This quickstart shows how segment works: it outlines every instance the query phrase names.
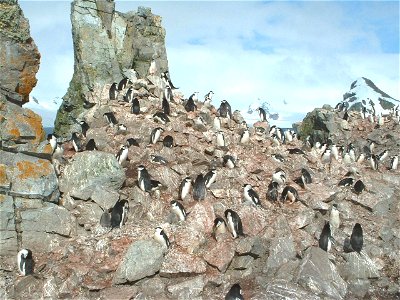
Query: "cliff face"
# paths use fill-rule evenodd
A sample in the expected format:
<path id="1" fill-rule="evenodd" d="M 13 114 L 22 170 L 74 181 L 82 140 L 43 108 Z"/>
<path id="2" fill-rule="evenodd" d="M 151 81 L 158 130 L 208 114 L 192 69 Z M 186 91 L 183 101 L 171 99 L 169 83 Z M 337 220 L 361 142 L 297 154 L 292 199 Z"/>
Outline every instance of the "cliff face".
<path id="1" fill-rule="evenodd" d="M 45 139 L 45 133 L 43 129 L 41 117 L 30 110 L 21 106 L 29 100 L 29 94 L 37 82 L 36 75 L 39 68 L 40 55 L 36 46 L 30 35 L 28 20 L 24 17 L 21 9 L 16 1 L 7 0 L 0 3 L 0 160 L 0 241 L 1 256 L 14 256 L 21 247 L 32 247 L 36 244 L 40 244 L 44 239 L 51 242 L 45 228 L 40 229 L 34 224 L 38 214 L 42 213 L 45 218 L 53 213 L 47 210 L 52 204 L 54 209 L 56 205 L 49 202 L 58 202 L 58 183 L 53 166 L 50 161 L 52 150 Z"/>
<path id="2" fill-rule="evenodd" d="M 24 16 L 16 0 L 5 0 L 0 3 L 0 71 L 1 75 L 0 80 L 1 91 L 9 100 L 21 105 L 27 102 L 29 94 L 36 84 L 37 80 L 35 76 L 39 68 L 40 59 L 40 55 L 36 46 L 33 40 L 30 36 L 28 20 Z"/>
<path id="3" fill-rule="evenodd" d="M 137 72 L 137 77 L 144 78 L 148 73 L 148 69 L 152 60 L 155 58 L 159 73 L 168 69 L 168 65 L 165 46 L 165 31 L 161 24 L 161 17 L 153 15 L 150 9 L 140 7 L 136 13 L 130 12 L 125 14 L 115 11 L 115 2 L 106 0 L 99 1 L 81 0 L 74 0 L 71 7 L 71 17 L 75 59 L 74 74 L 67 92 L 63 98 L 63 102 L 58 112 L 55 127 L 56 132 L 60 135 L 68 136 L 74 123 L 71 118 L 79 118 L 84 111 L 82 106 L 85 98 L 96 87 L 102 87 L 106 84 L 119 81 L 124 77 L 135 79 L 136 75 L 133 70 Z"/>

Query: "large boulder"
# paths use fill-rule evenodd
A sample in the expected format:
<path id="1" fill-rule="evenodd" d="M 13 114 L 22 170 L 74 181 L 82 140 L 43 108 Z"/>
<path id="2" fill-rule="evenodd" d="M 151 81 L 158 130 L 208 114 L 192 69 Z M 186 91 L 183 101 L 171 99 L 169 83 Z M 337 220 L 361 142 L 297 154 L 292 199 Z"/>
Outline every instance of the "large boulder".
<path id="1" fill-rule="evenodd" d="M 122 13 L 115 11 L 115 1 L 102 1 L 74 0 L 71 9 L 72 34 L 73 36 L 75 59 L 74 74 L 67 93 L 63 98 L 64 100 L 58 112 L 55 127 L 56 132 L 60 135 L 67 135 L 73 122 L 70 117 L 78 118 L 84 111 L 83 102 L 94 88 L 120 81 L 124 77 L 129 77 L 133 82 L 135 78 L 133 68 L 141 79 L 148 75 L 148 70 L 152 60 L 155 59 L 158 70 L 158 76 L 162 72 L 168 70 L 168 65 L 165 44 L 165 30 L 161 25 L 161 17 L 152 14 L 150 9 L 141 7 L 135 12 Z"/>
<path id="2" fill-rule="evenodd" d="M 16 0 L 5 0 L 0 2 L 0 92 L 8 97 L 12 96 L 14 102 L 20 105 L 29 101 L 29 94 L 37 82 L 36 75 L 39 68 L 40 60 L 40 55 L 36 46 L 30 35 L 28 20 L 24 17 L 23 13 Z"/>
<path id="3" fill-rule="evenodd" d="M 163 260 L 164 251 L 161 245 L 157 242 L 153 240 L 142 240 L 133 243 L 129 248 L 117 270 L 114 276 L 113 281 L 114 284 L 122 284 L 128 282 L 133 282 L 152 275 L 159 271 Z"/>

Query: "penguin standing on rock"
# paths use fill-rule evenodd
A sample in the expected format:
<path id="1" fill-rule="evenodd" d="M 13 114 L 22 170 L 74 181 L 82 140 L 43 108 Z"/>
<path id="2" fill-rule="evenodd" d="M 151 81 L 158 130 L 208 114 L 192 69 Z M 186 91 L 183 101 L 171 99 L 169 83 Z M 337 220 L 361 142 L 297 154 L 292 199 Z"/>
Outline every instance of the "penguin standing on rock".
<path id="1" fill-rule="evenodd" d="M 392 170 L 397 170 L 399 161 L 399 159 L 398 155 L 396 155 L 392 157 L 391 158 L 389 169 Z"/>
<path id="2" fill-rule="evenodd" d="M 266 195 L 268 200 L 272 201 L 273 202 L 277 201 L 278 197 L 278 190 L 279 184 L 277 182 L 273 181 L 271 181 L 268 186 L 267 194 Z"/>
<path id="3" fill-rule="evenodd" d="M 54 153 L 55 148 L 56 150 L 57 142 L 57 136 L 54 134 L 48 134 L 47 136 L 47 140 L 51 147 Z"/>
<path id="4" fill-rule="evenodd" d="M 240 143 L 243 144 L 247 144 L 250 140 L 250 134 L 248 129 L 245 129 L 240 136 Z"/>
<path id="5" fill-rule="evenodd" d="M 104 113 L 103 115 L 108 123 L 109 123 L 109 124 L 112 128 L 113 126 L 118 124 L 118 123 L 113 112 L 106 112 L 108 113 Z"/>
<path id="6" fill-rule="evenodd" d="M 353 230 L 350 239 L 350 244 L 353 250 L 359 253 L 361 252 L 363 245 L 363 231 L 361 225 L 358 223 L 357 222 L 353 228 Z"/>
<path id="7" fill-rule="evenodd" d="M 174 145 L 174 140 L 172 136 L 168 135 L 164 137 L 163 142 L 163 146 L 167 148 L 172 148 Z"/>
<path id="8" fill-rule="evenodd" d="M 245 199 L 246 200 L 252 203 L 253 205 L 257 206 L 261 206 L 261 204 L 259 196 L 257 193 L 250 184 L 245 184 L 243 187 L 243 195 Z"/>
<path id="9" fill-rule="evenodd" d="M 161 227 L 156 227 L 154 237 L 155 240 L 160 243 L 163 247 L 168 249 L 170 245 L 170 242 L 168 237 L 164 231 Z"/>
<path id="10" fill-rule="evenodd" d="M 156 127 L 158 128 L 154 128 L 151 133 L 150 138 L 150 144 L 156 144 L 158 141 L 162 133 L 163 131 L 164 133 L 164 129 L 160 127 Z"/>
<path id="11" fill-rule="evenodd" d="M 277 168 L 272 176 L 272 181 L 279 183 L 277 184 L 280 185 L 284 185 L 286 181 L 286 173 L 281 168 Z"/>
<path id="12" fill-rule="evenodd" d="M 86 123 L 88 122 L 86 122 L 82 120 L 82 121 L 79 122 L 79 123 L 81 127 L 82 134 L 85 138 L 86 136 L 86 134 L 89 129 L 89 125 Z"/>
<path id="13" fill-rule="evenodd" d="M 175 200 L 174 200 L 172 201 L 171 202 L 171 210 L 176 214 L 180 221 L 184 221 L 186 218 L 187 214 L 182 204 L 179 202 Z"/>
<path id="14" fill-rule="evenodd" d="M 138 184 L 141 190 L 145 192 L 150 192 L 152 188 L 151 179 L 149 174 L 145 167 L 143 165 L 139 165 L 137 168 L 138 172 Z"/>
<path id="15" fill-rule="evenodd" d="M 242 290 L 239 284 L 237 283 L 232 286 L 227 294 L 226 293 L 225 300 L 244 300 L 243 293 L 242 295 Z"/>
<path id="16" fill-rule="evenodd" d="M 265 110 L 261 107 L 260 107 L 255 110 L 258 112 L 259 116 L 261 122 L 266 122 L 267 120 L 267 118 Z"/>
<path id="17" fill-rule="evenodd" d="M 72 135 L 71 139 L 72 141 L 73 147 L 75 151 L 76 152 L 80 152 L 82 149 L 82 144 L 77 132 L 74 132 Z"/>
<path id="18" fill-rule="evenodd" d="M 196 179 L 193 186 L 193 199 L 197 201 L 204 200 L 206 195 L 206 188 L 205 179 L 202 174 L 199 174 L 196 178 Z"/>
<path id="19" fill-rule="evenodd" d="M 163 112 L 156 112 L 153 116 L 153 120 L 156 122 L 158 122 L 165 125 L 166 123 L 170 122 L 170 120 L 168 116 Z"/>
<path id="20" fill-rule="evenodd" d="M 330 220 L 329 222 L 331 226 L 332 231 L 334 231 L 339 228 L 340 224 L 340 217 L 339 215 L 340 213 L 337 207 L 337 204 L 332 204 L 332 206 L 330 212 Z"/>
<path id="21" fill-rule="evenodd" d="M 127 221 L 127 216 L 129 209 L 129 204 L 127 200 L 118 200 L 114 206 L 111 212 L 111 224 L 112 228 L 121 228 L 124 223 L 125 225 L 126 219 Z"/>
<path id="22" fill-rule="evenodd" d="M 175 87 L 172 82 L 169 75 L 169 71 L 166 71 L 161 74 L 161 79 L 164 81 L 165 85 L 169 86 L 172 89 L 180 89 L 176 87 Z"/>
<path id="23" fill-rule="evenodd" d="M 235 168 L 235 165 L 236 161 L 234 157 L 230 155 L 224 155 L 223 158 L 223 166 L 227 167 L 227 168 L 231 169 Z"/>
<path id="24" fill-rule="evenodd" d="M 187 196 L 189 194 L 192 182 L 192 181 L 191 177 L 186 177 L 181 183 L 179 187 L 179 196 L 181 200 L 184 200 Z"/>
<path id="25" fill-rule="evenodd" d="M 129 85 L 127 84 L 132 84 L 132 82 L 128 79 L 130 78 L 126 78 L 126 77 L 124 78 L 119 82 L 118 87 L 118 91 L 120 91 L 124 89 Z"/>
<path id="26" fill-rule="evenodd" d="M 319 247 L 324 250 L 324 251 L 329 252 L 333 243 L 333 238 L 331 234 L 331 231 L 330 224 L 328 221 L 324 226 L 319 239 Z"/>
<path id="27" fill-rule="evenodd" d="M 222 100 L 220 106 L 217 111 L 218 111 L 219 115 L 224 118 L 232 119 L 232 113 L 230 104 L 226 100 Z"/>
<path id="28" fill-rule="evenodd" d="M 226 233 L 226 223 L 224 219 L 221 217 L 219 216 L 218 215 L 214 221 L 212 236 L 213 236 L 215 240 L 218 240 L 218 237 Z"/>
<path id="29" fill-rule="evenodd" d="M 162 108 L 164 113 L 169 116 L 170 114 L 170 106 L 168 100 L 164 97 L 162 101 Z"/>
<path id="30" fill-rule="evenodd" d="M 32 274 L 33 274 L 34 264 L 33 258 L 32 255 L 32 251 L 28 249 L 23 249 L 18 252 L 17 257 L 17 265 L 18 269 L 21 274 L 21 275 L 26 276 Z"/>
<path id="31" fill-rule="evenodd" d="M 236 212 L 230 209 L 227 209 L 225 212 L 225 217 L 227 221 L 228 228 L 232 235 L 235 240 L 238 236 L 244 236 L 242 224 L 240 217 Z"/>
<path id="32" fill-rule="evenodd" d="M 298 193 L 296 189 L 294 187 L 287 185 L 283 190 L 281 196 L 282 203 L 283 202 L 287 201 L 285 200 L 290 200 L 292 203 L 298 200 Z"/>
<path id="33" fill-rule="evenodd" d="M 114 82 L 111 86 L 109 90 L 109 99 L 112 100 L 116 100 L 118 92 L 117 89 L 117 83 Z"/>
<path id="34" fill-rule="evenodd" d="M 215 168 L 212 169 L 204 175 L 204 179 L 206 188 L 210 188 L 211 184 L 215 182 L 217 176 L 217 172 Z"/>
<path id="35" fill-rule="evenodd" d="M 129 147 L 126 145 L 122 145 L 119 150 L 117 154 L 116 153 L 116 158 L 119 164 L 121 165 L 127 160 L 129 151 Z"/>

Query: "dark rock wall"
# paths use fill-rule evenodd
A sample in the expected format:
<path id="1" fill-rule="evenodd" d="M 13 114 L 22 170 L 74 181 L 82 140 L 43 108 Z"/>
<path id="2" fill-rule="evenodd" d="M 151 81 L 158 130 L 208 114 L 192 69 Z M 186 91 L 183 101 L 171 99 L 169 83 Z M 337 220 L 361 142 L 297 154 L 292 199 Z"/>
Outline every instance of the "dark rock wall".
<path id="1" fill-rule="evenodd" d="M 148 69 L 152 60 L 155 59 L 158 67 L 158 73 L 168 70 L 168 65 L 165 44 L 165 31 L 161 24 L 161 17 L 152 14 L 150 9 L 139 7 L 138 12 L 130 12 L 125 14 L 115 11 L 115 2 L 106 0 L 100 1 L 77 0 L 72 3 L 71 10 L 72 33 L 73 37 L 75 62 L 74 69 L 74 74 L 67 92 L 63 98 L 63 102 L 58 112 L 55 124 L 55 130 L 59 135 L 68 136 L 74 123 L 73 118 L 79 118 L 83 111 L 82 105 L 85 98 L 95 87 L 102 87 L 113 82 L 118 82 L 124 77 L 134 77 L 132 70 L 137 71 L 137 78 L 143 78 L 148 75 Z"/>

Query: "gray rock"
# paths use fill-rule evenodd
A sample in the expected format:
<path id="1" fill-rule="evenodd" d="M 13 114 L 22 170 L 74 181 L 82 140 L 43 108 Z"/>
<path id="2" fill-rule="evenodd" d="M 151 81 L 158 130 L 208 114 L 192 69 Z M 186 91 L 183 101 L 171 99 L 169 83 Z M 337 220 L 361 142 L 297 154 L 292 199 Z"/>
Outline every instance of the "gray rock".
<path id="1" fill-rule="evenodd" d="M 78 212 L 77 219 L 78 224 L 81 225 L 87 225 L 87 226 L 91 225 L 98 224 L 101 217 L 103 213 L 103 210 L 96 203 L 92 202 L 77 201 L 76 211 Z"/>
<path id="2" fill-rule="evenodd" d="M 174 284 L 167 287 L 168 292 L 171 293 L 172 297 L 175 299 L 181 299 L 190 300 L 201 295 L 203 289 L 206 282 L 204 279 L 204 276 L 197 276 L 191 279 L 187 279 L 179 283 Z"/>
<path id="3" fill-rule="evenodd" d="M 113 207 L 118 200 L 119 196 L 118 192 L 100 187 L 96 187 L 93 192 L 91 196 L 91 199 L 96 203 L 104 210 L 108 210 L 108 209 Z"/>
<path id="4" fill-rule="evenodd" d="M 269 282 L 265 290 L 258 291 L 253 295 L 252 299 L 265 299 L 288 300 L 286 299 L 301 300 L 306 299 L 313 300 L 317 300 L 322 299 L 313 293 L 303 289 L 303 288 L 296 284 L 282 280 L 276 279 Z"/>
<path id="5" fill-rule="evenodd" d="M 290 236 L 277 237 L 272 240 L 271 245 L 269 249 L 269 255 L 265 266 L 263 272 L 272 275 L 280 266 L 284 264 L 290 260 L 293 260 L 296 256 L 296 252 L 293 238 L 290 234 Z"/>
<path id="6" fill-rule="evenodd" d="M 86 200 L 91 197 L 93 193 L 98 187 L 102 187 L 103 189 L 118 190 L 122 185 L 125 179 L 125 173 L 113 154 L 98 151 L 94 152 L 90 151 L 77 153 L 73 158 L 71 163 L 66 166 L 62 176 L 60 178 L 60 191 L 66 193 L 70 193 L 71 196 Z"/>
<path id="7" fill-rule="evenodd" d="M 355 279 L 357 280 L 352 280 L 348 281 L 348 285 L 349 295 L 354 296 L 360 299 L 364 298 L 368 292 L 370 287 L 370 283 L 368 279 Z"/>
<path id="8" fill-rule="evenodd" d="M 336 299 L 343 299 L 347 292 L 347 284 L 340 276 L 334 264 L 329 261 L 328 253 L 317 247 L 311 247 L 307 252 L 300 265 L 297 277 L 297 283 L 306 288 L 310 289 L 316 294 L 322 296 L 327 296 Z"/>
<path id="9" fill-rule="evenodd" d="M 364 251 L 361 251 L 360 255 L 356 252 L 346 253 L 342 253 L 346 261 L 342 266 L 340 270 L 340 273 L 343 278 L 347 280 L 357 279 L 361 279 L 380 278 L 380 273 L 378 267 L 368 256 Z"/>
<path id="10" fill-rule="evenodd" d="M 113 278 L 113 284 L 122 284 L 128 282 L 132 282 L 152 275 L 159 271 L 163 260 L 164 251 L 161 245 L 157 242 L 153 240 L 140 240 L 131 244 L 116 272 Z"/>
<path id="11" fill-rule="evenodd" d="M 20 153 L 14 154 L 6 152 L 0 151 L 0 163 L 6 166 L 7 179 L 11 181 L 11 186 L 9 192 L 11 196 L 18 196 L 26 198 L 38 198 L 47 201 L 58 202 L 59 195 L 57 178 L 52 164 L 46 160 Z"/>
<path id="12" fill-rule="evenodd" d="M 164 71 L 168 70 L 168 64 L 165 46 L 165 31 L 161 24 L 161 17 L 152 14 L 150 9 L 146 9 L 146 14 L 140 13 L 141 9 L 136 13 L 130 12 L 125 14 L 115 11 L 115 3 L 111 1 L 74 0 L 71 9 L 72 33 L 74 44 L 75 71 L 67 93 L 63 98 L 64 100 L 58 112 L 54 130 L 60 135 L 67 136 L 72 129 L 73 123 L 70 117 L 76 118 L 85 112 L 82 106 L 83 100 L 93 86 L 102 87 L 107 84 L 118 82 L 125 76 L 133 73 L 132 65 L 140 78 L 145 78 L 148 74 L 148 69 L 153 58 L 155 59 L 158 70 L 156 74 L 158 76 Z M 66 104 L 73 105 L 73 111 L 67 112 L 65 108 Z M 133 77 L 132 82 L 137 78 Z M 108 96 L 108 88 L 106 91 Z"/>
<path id="13" fill-rule="evenodd" d="M 15 224 L 14 212 L 13 201 L 12 197 L 0 194 L 0 246 L 2 255 L 14 255 L 17 251 L 18 247 L 17 242 L 17 234 Z"/>

